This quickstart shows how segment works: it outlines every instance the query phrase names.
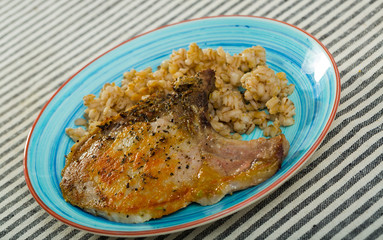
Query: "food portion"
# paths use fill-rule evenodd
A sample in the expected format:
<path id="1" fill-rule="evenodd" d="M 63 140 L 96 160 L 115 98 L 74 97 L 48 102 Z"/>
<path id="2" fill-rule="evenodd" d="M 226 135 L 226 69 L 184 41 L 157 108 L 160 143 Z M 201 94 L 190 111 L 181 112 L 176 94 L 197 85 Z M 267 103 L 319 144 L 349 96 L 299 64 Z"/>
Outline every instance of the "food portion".
<path id="1" fill-rule="evenodd" d="M 262 138 L 249 141 L 244 141 L 227 138 L 217 133 L 212 127 L 209 108 L 211 104 L 209 97 L 217 88 L 217 81 L 213 70 L 204 70 L 192 77 L 184 75 L 172 83 L 172 89 L 165 88 L 141 100 L 126 111 L 116 113 L 101 121 L 97 121 L 97 125 L 89 128 L 89 132 L 76 142 L 67 157 L 66 165 L 62 173 L 63 177 L 60 185 L 65 199 L 72 204 L 94 214 L 102 216 L 113 221 L 132 223 L 137 223 L 164 216 L 176 211 L 195 201 L 203 205 L 214 204 L 227 194 L 259 184 L 275 174 L 289 150 L 289 144 L 283 134 L 269 139 Z"/>
<path id="2" fill-rule="evenodd" d="M 85 126 L 85 128 L 68 129 L 67 134 L 76 141 L 105 120 L 127 110 L 141 100 L 148 98 L 151 94 L 161 92 L 166 94 L 173 92 L 173 85 L 179 78 L 193 76 L 200 71 L 211 69 L 215 71 L 215 88 L 212 92 L 208 101 L 208 119 L 213 128 L 222 136 L 239 139 L 241 134 L 249 134 L 257 127 L 263 130 L 265 136 L 275 136 L 281 133 L 280 126 L 289 126 L 294 124 L 295 107 L 293 103 L 288 97 L 294 90 L 294 84 L 288 84 L 285 73 L 276 73 L 266 65 L 266 53 L 264 48 L 257 46 L 249 48 L 238 54 L 231 55 L 220 47 L 216 50 L 199 48 L 197 44 L 192 43 L 188 50 L 182 49 L 173 52 L 168 60 L 165 60 L 154 73 L 151 68 L 140 71 L 133 70 L 126 72 L 120 86 L 113 84 L 105 84 L 98 98 L 94 95 L 88 95 L 84 97 L 84 103 L 87 107 L 85 114 L 85 119 L 79 120 L 75 124 Z"/>

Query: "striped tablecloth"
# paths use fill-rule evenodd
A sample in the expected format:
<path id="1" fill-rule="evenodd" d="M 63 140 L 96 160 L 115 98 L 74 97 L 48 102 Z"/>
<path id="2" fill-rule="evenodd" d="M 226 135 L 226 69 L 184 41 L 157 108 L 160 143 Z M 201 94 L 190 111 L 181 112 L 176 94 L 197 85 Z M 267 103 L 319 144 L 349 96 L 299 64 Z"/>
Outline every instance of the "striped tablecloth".
<path id="1" fill-rule="evenodd" d="M 362 1 L 356 0 L 316 1 L 281 0 L 259 1 L 154 0 L 150 1 L 47 1 L 1 0 L 0 5 L 0 212 L 0 239 L 101 239 L 105 238 L 72 228 L 53 218 L 40 207 L 29 192 L 23 174 L 23 157 L 24 145 L 33 122 L 48 99 L 68 78 L 96 57 L 122 42 L 139 34 L 167 24 L 200 17 L 233 14 L 262 16 L 281 20 L 304 29 L 324 43 L 334 57 L 340 71 L 342 92 L 337 115 L 326 137 L 305 168 L 263 200 L 241 211 L 212 223 L 182 232 L 150 238 L 155 239 L 370 239 L 383 239 L 383 162 L 383 46 L 383 21 L 383 0 Z"/>

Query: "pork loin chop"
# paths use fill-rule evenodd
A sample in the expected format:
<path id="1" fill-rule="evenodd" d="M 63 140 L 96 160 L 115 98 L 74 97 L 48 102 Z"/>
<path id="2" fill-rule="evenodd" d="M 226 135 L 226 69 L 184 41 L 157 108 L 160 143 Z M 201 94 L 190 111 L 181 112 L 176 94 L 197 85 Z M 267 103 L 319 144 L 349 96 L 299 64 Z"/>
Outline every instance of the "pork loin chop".
<path id="1" fill-rule="evenodd" d="M 289 144 L 283 134 L 268 140 L 264 138 L 248 141 L 243 141 L 224 138 L 213 130 L 206 117 L 208 97 L 214 86 L 214 71 L 206 70 L 191 78 L 183 79 L 175 84 L 175 93 L 151 97 L 141 102 L 126 112 L 104 122 L 74 145 L 67 157 L 60 185 L 65 200 L 93 214 L 102 216 L 113 221 L 131 223 L 143 222 L 153 218 L 158 218 L 176 211 L 193 202 L 208 205 L 216 203 L 227 194 L 259 184 L 272 176 L 279 168 L 289 149 Z"/>

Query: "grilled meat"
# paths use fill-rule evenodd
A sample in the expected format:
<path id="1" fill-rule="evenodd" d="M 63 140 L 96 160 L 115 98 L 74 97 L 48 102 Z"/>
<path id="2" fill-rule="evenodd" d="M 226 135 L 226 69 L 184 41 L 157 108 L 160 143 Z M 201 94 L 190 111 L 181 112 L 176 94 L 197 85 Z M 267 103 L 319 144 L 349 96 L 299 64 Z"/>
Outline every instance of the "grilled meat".
<path id="1" fill-rule="evenodd" d="M 62 172 L 63 177 L 60 185 L 65 199 L 72 204 L 96 215 L 100 215 L 113 221 L 132 223 L 142 222 L 172 213 L 194 202 L 204 205 L 214 204 L 229 193 L 256 185 L 271 177 L 280 168 L 281 162 L 288 152 L 289 144 L 283 135 L 268 139 L 261 138 L 256 140 L 243 141 L 224 138 L 213 130 L 206 117 L 208 96 L 214 87 L 214 71 L 206 70 L 195 77 L 180 80 L 175 86 L 175 93 L 165 95 L 153 96 L 141 102 L 129 110 L 103 123 L 74 145 L 67 157 L 66 165 Z"/>

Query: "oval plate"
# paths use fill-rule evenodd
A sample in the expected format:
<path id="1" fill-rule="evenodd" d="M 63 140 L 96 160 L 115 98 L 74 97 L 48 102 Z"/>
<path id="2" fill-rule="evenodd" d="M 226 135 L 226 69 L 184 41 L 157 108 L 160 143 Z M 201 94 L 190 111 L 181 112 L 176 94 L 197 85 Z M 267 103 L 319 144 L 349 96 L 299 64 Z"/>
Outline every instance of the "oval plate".
<path id="1" fill-rule="evenodd" d="M 340 78 L 334 59 L 325 47 L 311 35 L 296 27 L 276 20 L 250 16 L 220 16 L 191 20 L 163 27 L 136 37 L 121 44 L 102 55 L 84 67 L 61 86 L 43 108 L 33 125 L 28 138 L 25 150 L 24 171 L 27 184 L 34 198 L 47 212 L 59 220 L 73 227 L 98 234 L 113 236 L 144 236 L 164 234 L 187 229 L 211 222 L 233 213 L 257 201 L 269 194 L 300 169 L 317 148 L 325 136 L 333 120 L 339 103 L 340 91 Z M 268 66 L 277 72 L 285 72 L 290 83 L 295 84 L 296 88 L 290 98 L 296 105 L 295 125 L 282 129 L 291 145 L 290 151 L 281 168 L 272 178 L 257 186 L 227 196 L 218 203 L 211 206 L 202 206 L 194 204 L 163 218 L 139 224 L 122 224 L 91 215 L 68 203 L 63 199 L 59 186 L 61 179 L 61 172 L 65 163 L 65 157 L 73 143 L 65 133 L 65 128 L 74 126 L 74 120 L 81 117 L 85 109 L 82 99 L 87 94 L 98 94 L 104 84 L 108 82 L 121 83 L 123 73 L 131 69 L 141 70 L 150 67 L 154 69 L 175 50 L 188 47 L 194 41 L 202 48 L 216 48 L 221 46 L 232 55 L 254 45 L 260 45 L 266 49 Z M 243 136 L 245 141 L 263 136 L 261 130 L 256 129 L 252 134 Z"/>

